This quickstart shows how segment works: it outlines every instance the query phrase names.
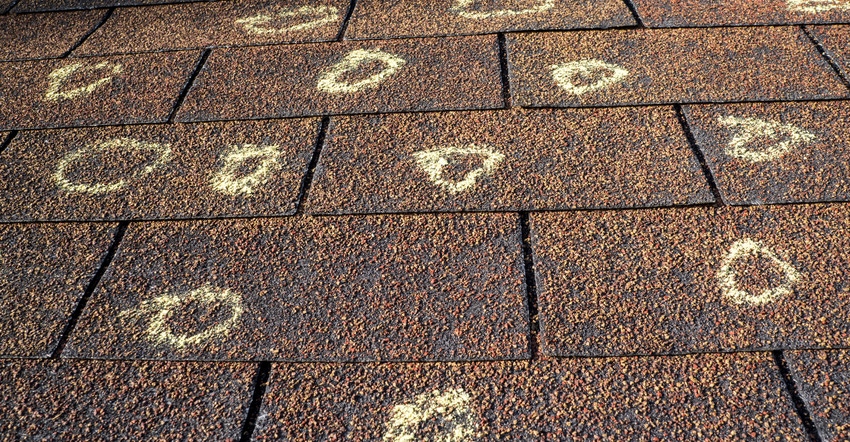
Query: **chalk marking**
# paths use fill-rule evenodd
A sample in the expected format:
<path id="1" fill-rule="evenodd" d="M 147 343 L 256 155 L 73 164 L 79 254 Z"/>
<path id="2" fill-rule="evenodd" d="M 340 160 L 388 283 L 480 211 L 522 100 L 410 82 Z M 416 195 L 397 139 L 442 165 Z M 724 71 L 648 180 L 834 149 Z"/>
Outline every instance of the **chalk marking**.
<path id="1" fill-rule="evenodd" d="M 418 165 L 428 176 L 433 183 L 454 194 L 468 190 L 475 185 L 479 177 L 491 175 L 504 159 L 505 155 L 481 145 L 470 144 L 465 147 L 457 147 L 453 146 L 432 150 L 416 152 L 412 154 Z M 444 167 L 451 164 L 452 157 L 469 155 L 481 156 L 483 160 L 482 166 L 466 173 L 461 181 L 445 180 L 442 175 Z"/>
<path id="2" fill-rule="evenodd" d="M 748 304 L 758 306 L 767 304 L 791 293 L 793 286 L 801 279 L 801 274 L 789 263 L 779 258 L 776 254 L 763 244 L 749 239 L 743 239 L 734 243 L 730 249 L 716 275 L 722 294 L 735 304 Z M 768 259 L 784 274 L 785 282 L 777 287 L 765 289 L 759 295 L 753 295 L 746 291 L 738 288 L 737 283 L 737 274 L 733 267 L 736 261 L 751 256 L 761 256 Z"/>
<path id="3" fill-rule="evenodd" d="M 550 66 L 552 76 L 556 84 L 567 92 L 579 96 L 591 92 L 607 88 L 612 85 L 622 81 L 629 75 L 629 71 L 618 65 L 606 62 L 596 59 L 584 59 Z M 609 75 L 604 75 L 594 83 L 577 85 L 573 79 L 576 75 L 589 76 L 596 74 L 604 74 L 609 71 Z"/>
<path id="4" fill-rule="evenodd" d="M 519 10 L 509 9 L 504 9 L 485 12 L 477 12 L 469 10 L 474 6 L 474 0 L 456 0 L 454 4 L 449 11 L 465 18 L 478 20 L 511 16 L 534 14 L 547 11 L 554 8 L 555 0 L 546 0 L 540 1 L 538 5 Z"/>
<path id="5" fill-rule="evenodd" d="M 124 68 L 121 64 L 104 61 L 91 66 L 87 66 L 80 62 L 71 64 L 54 70 L 48 75 L 49 85 L 44 98 L 47 101 L 57 102 L 76 98 L 89 95 L 102 85 L 111 81 L 114 75 L 120 74 Z M 85 86 L 65 91 L 60 91 L 60 88 L 65 85 L 70 76 L 79 71 L 82 72 L 97 71 L 99 70 L 111 70 L 111 74 Z"/>
<path id="6" fill-rule="evenodd" d="M 149 320 L 146 334 L 149 341 L 157 345 L 167 345 L 179 350 L 200 344 L 210 339 L 226 337 L 232 328 L 237 325 L 243 312 L 242 298 L 239 294 L 228 289 L 217 288 L 207 284 L 199 288 L 180 295 L 165 295 L 140 303 L 137 308 L 120 312 L 119 317 L 141 317 Z M 204 304 L 210 304 L 221 303 L 231 311 L 230 317 L 222 322 L 209 327 L 193 335 L 183 334 L 175 334 L 168 325 L 168 321 L 173 312 L 183 304 L 190 301 L 197 301 Z"/>
<path id="7" fill-rule="evenodd" d="M 395 55 L 376 49 L 371 50 L 365 49 L 358 49 L 350 52 L 339 62 L 320 76 L 317 87 L 321 91 L 332 94 L 357 92 L 367 89 L 375 88 L 382 82 L 399 71 L 398 70 L 406 64 L 405 60 Z M 352 83 L 340 82 L 339 78 L 346 73 L 357 69 L 361 64 L 375 60 L 380 61 L 386 65 L 384 70 L 365 79 Z"/>
<path id="8" fill-rule="evenodd" d="M 777 159 L 784 155 L 791 150 L 802 145 L 814 142 L 818 139 L 814 134 L 795 126 L 772 121 L 768 121 L 756 118 L 740 118 L 732 116 L 722 117 L 718 117 L 718 122 L 728 128 L 736 131 L 725 149 L 726 155 L 753 163 L 769 161 Z M 766 147 L 758 146 L 749 146 L 760 137 L 765 137 L 777 142 Z M 779 142 L 783 135 L 787 137 L 783 141 Z"/>
<path id="9" fill-rule="evenodd" d="M 339 12 L 338 8 L 331 6 L 302 6 L 297 8 L 286 8 L 271 15 L 264 13 L 260 13 L 256 15 L 236 20 L 235 23 L 242 26 L 248 32 L 260 35 L 276 34 L 280 34 L 311 29 L 336 21 L 338 17 Z M 285 19 L 298 16 L 308 17 L 313 16 L 319 16 L 314 20 L 282 28 L 265 27 L 265 25 L 275 19 L 275 16 L 280 19 Z"/>
<path id="10" fill-rule="evenodd" d="M 834 0 L 787 0 L 787 8 L 792 11 L 814 13 L 825 12 L 833 10 L 850 10 L 850 1 Z"/>
<path id="11" fill-rule="evenodd" d="M 412 403 L 393 406 L 390 415 L 386 432 L 383 437 L 383 441 L 402 442 L 411 442 L 418 439 L 416 433 L 420 424 L 433 417 L 440 417 L 449 424 L 442 434 L 434 435 L 432 441 L 443 442 L 451 442 L 468 440 L 474 436 L 476 425 L 476 417 L 470 406 L 471 398 L 463 389 L 451 389 L 442 393 L 438 390 L 418 395 Z"/>
<path id="12" fill-rule="evenodd" d="M 218 191 L 232 196 L 245 195 L 251 195 L 257 187 L 266 183 L 272 173 L 280 169 L 279 159 L 282 154 L 278 145 L 266 145 L 244 144 L 231 146 L 224 156 L 223 161 L 223 166 L 214 173 L 210 180 L 211 186 Z M 252 159 L 259 159 L 260 163 L 251 173 L 240 177 L 236 176 L 241 165 Z"/>
<path id="13" fill-rule="evenodd" d="M 91 184 L 75 183 L 67 179 L 65 175 L 66 169 L 77 160 L 85 157 L 87 153 L 100 150 L 115 149 L 140 151 L 147 150 L 158 154 L 158 158 L 130 178 L 134 180 L 141 178 L 167 163 L 171 157 L 171 149 L 169 144 L 149 143 L 130 138 L 116 138 L 94 143 L 69 153 L 59 161 L 57 168 L 53 175 L 54 180 L 58 187 L 68 192 L 85 193 L 94 195 L 107 193 L 119 190 L 126 186 L 128 180 L 122 179 L 111 183 Z"/>

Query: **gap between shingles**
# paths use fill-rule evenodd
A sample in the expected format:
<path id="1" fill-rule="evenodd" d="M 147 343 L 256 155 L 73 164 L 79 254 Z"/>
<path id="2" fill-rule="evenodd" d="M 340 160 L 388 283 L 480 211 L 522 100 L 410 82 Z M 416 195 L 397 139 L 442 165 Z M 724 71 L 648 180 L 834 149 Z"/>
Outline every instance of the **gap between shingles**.
<path id="1" fill-rule="evenodd" d="M 715 199 L 715 206 L 720 207 L 725 205 L 715 179 L 711 170 L 707 163 L 704 155 L 697 143 L 691 129 L 685 116 L 681 105 L 677 104 L 674 106 L 677 117 L 685 134 L 692 151 L 697 158 L 706 179 L 709 185 L 712 194 Z"/>
<path id="2" fill-rule="evenodd" d="M 505 33 L 498 33 L 497 36 L 499 52 L 500 74 L 501 74 L 502 90 L 503 99 L 505 104 L 505 109 L 508 109 L 512 107 L 512 99 L 509 79 L 510 77 Z"/>
<path id="3" fill-rule="evenodd" d="M 637 8 L 633 1 L 634 0 L 624 0 L 625 4 L 630 11 L 637 24 L 639 28 L 644 28 L 646 27 L 638 12 Z"/>
<path id="4" fill-rule="evenodd" d="M 530 221 L 529 212 L 524 211 L 519 213 L 519 217 L 521 233 L 521 246 L 524 269 L 524 279 L 526 290 L 526 298 L 528 311 L 529 325 L 529 335 L 528 348 L 531 360 L 538 359 L 539 351 L 539 331 L 540 329 L 536 278 L 535 278 L 533 254 L 530 235 Z"/>
<path id="5" fill-rule="evenodd" d="M 2 142 L 0 142 L 0 154 L 2 154 L 6 148 L 10 145 L 16 136 L 17 136 L 18 132 L 17 130 L 13 130 L 8 134 Z"/>
<path id="6" fill-rule="evenodd" d="M 257 372 L 252 387 L 252 393 L 250 405 L 241 429 L 240 436 L 240 442 L 248 442 L 252 440 L 262 406 L 265 394 L 271 373 L 272 367 L 270 362 L 264 361 L 259 363 Z"/>
<path id="7" fill-rule="evenodd" d="M 66 344 L 90 298 L 113 259 L 122 240 L 126 232 L 129 222 L 123 220 L 118 226 L 112 241 L 96 272 L 87 285 L 83 294 L 77 304 L 60 336 L 59 340 L 55 349 L 51 355 L 52 360 L 59 358 Z"/>
<path id="8" fill-rule="evenodd" d="M 850 79 L 847 74 L 843 71 L 841 67 L 832 57 L 825 47 L 809 29 L 804 25 L 800 25 L 800 28 L 809 39 L 815 46 L 820 54 L 829 64 L 847 88 L 850 89 Z"/>
<path id="9" fill-rule="evenodd" d="M 343 40 L 348 27 L 349 23 L 357 4 L 357 0 L 351 0 L 351 1 L 344 17 L 338 34 L 335 41 L 341 41 Z"/>
<path id="10" fill-rule="evenodd" d="M 12 10 L 21 0 L 14 0 L 4 11 L 0 12 L 0 15 L 4 15 L 9 14 Z"/>
<path id="11" fill-rule="evenodd" d="M 823 439 L 817 430 L 811 417 L 811 413 L 806 406 L 805 402 L 800 395 L 796 382 L 788 367 L 783 350 L 774 350 L 772 353 L 774 361 L 784 382 L 787 391 L 791 398 L 796 411 L 811 441 L 816 442 L 821 442 Z"/>
<path id="12" fill-rule="evenodd" d="M 207 60 L 211 53 L 211 49 L 208 48 L 203 51 L 190 76 L 186 83 L 182 89 L 167 120 L 168 123 L 173 123 L 176 115 L 186 98 L 198 75 L 205 65 Z"/>
<path id="13" fill-rule="evenodd" d="M 71 55 L 72 52 L 78 48 L 93 34 L 104 25 L 114 12 L 115 8 L 113 7 L 108 9 L 99 22 L 94 25 L 92 29 L 91 29 L 85 34 L 69 49 L 58 58 L 66 58 Z"/>
<path id="14" fill-rule="evenodd" d="M 297 199 L 296 214 L 301 214 L 307 197 L 307 194 L 312 184 L 314 173 L 326 139 L 331 117 L 322 117 L 320 130 L 316 142 L 313 152 L 300 187 Z"/>

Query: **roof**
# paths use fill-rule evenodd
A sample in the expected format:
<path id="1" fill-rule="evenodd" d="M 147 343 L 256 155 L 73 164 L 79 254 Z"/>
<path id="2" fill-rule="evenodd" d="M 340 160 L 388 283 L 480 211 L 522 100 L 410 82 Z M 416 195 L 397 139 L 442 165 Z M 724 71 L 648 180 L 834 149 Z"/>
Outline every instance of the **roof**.
<path id="1" fill-rule="evenodd" d="M 314 1 L 0 0 L 0 402 L 0 432 L 5 438 L 258 440 L 689 439 L 842 440 L 850 433 L 850 251 L 849 228 L 850 1 L 844 0 L 707 1 L 703 0 L 320 0 Z"/>

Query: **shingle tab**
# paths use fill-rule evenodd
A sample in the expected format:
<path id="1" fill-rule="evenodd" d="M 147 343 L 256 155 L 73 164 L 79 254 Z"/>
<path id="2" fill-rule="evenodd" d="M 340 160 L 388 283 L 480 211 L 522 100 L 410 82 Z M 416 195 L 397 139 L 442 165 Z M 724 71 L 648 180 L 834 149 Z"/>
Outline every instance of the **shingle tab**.
<path id="1" fill-rule="evenodd" d="M 690 106 L 684 109 L 696 140 L 715 178 L 724 202 L 731 204 L 763 204 L 803 202 L 850 201 L 850 157 L 848 153 L 850 130 L 847 126 L 847 116 L 850 112 L 850 102 L 836 102 L 749 104 L 710 106 Z"/>
<path id="2" fill-rule="evenodd" d="M 813 33 L 826 50 L 829 55 L 840 67 L 845 78 L 850 80 L 850 25 L 845 25 L 841 26 L 816 26 L 810 28 Z"/>
<path id="3" fill-rule="evenodd" d="M 115 11 L 106 24 L 94 33 L 74 54 L 113 54 L 118 53 L 200 48 L 212 46 L 230 46 L 318 41 L 330 41 L 336 38 L 349 3 L 342 0 L 324 0 L 306 5 L 302 2 L 289 0 L 273 1 L 250 0 L 252 1 L 181 4 L 135 8 L 122 8 Z"/>
<path id="4" fill-rule="evenodd" d="M 200 54 L 194 51 L 102 58 L 77 58 L 59 60 L 0 63 L 0 99 L 5 103 L 0 109 L 0 129 L 17 128 L 32 128 L 153 122 L 161 122 L 167 119 Z"/>
<path id="5" fill-rule="evenodd" d="M 589 106 L 639 104 L 793 100 L 848 97 L 848 91 L 838 76 L 799 27 L 759 27 L 755 28 L 716 28 L 657 30 L 632 30 L 518 34 L 507 37 L 512 92 L 516 104 L 527 106 Z"/>
<path id="6" fill-rule="evenodd" d="M 104 15 L 104 11 L 81 11 L 75 12 L 44 14 L 32 14 L 0 16 L 0 41 L 4 42 L 0 48 L 0 60 L 4 61 L 43 58 L 58 57 L 68 51 L 88 32 L 92 29 Z M 0 13 L 4 7 L 0 5 Z"/>
<path id="7" fill-rule="evenodd" d="M 152 5 L 166 3 L 209 2 L 218 0 L 21 0 L 15 7 L 13 12 L 26 12 L 55 11 L 83 9 L 107 8 L 125 6 Z"/>
<path id="8" fill-rule="evenodd" d="M 707 203 L 713 201 L 707 182 L 672 108 L 601 109 L 464 112 L 345 117 L 334 117 L 313 179 L 306 210 L 312 213 L 343 213 L 537 210 L 661 206 Z"/>
<path id="9" fill-rule="evenodd" d="M 115 258 L 90 301 L 63 355 L 104 358 L 238 359 L 310 361 L 437 360 L 471 360 L 527 357 L 527 328 L 519 224 L 515 214 L 322 218 L 304 217 L 256 220 L 159 223 L 131 226 Z"/>
<path id="10" fill-rule="evenodd" d="M 13 224 L 0 226 L 0 323 L 0 355 L 19 357 L 45 357 L 50 355 L 56 347 L 63 329 L 107 252 L 115 231 L 115 225 L 95 224 L 72 224 L 50 225 Z"/>
<path id="11" fill-rule="evenodd" d="M 237 118 L 254 118 L 399 111 L 496 108 L 503 106 L 496 35 L 452 38 L 334 43 L 219 50 L 215 49 L 194 84 L 177 118 L 182 121 L 204 121 Z"/>
<path id="12" fill-rule="evenodd" d="M 850 363 L 850 357 L 847 350 L 835 350 L 831 351 L 794 351 L 785 353 L 789 369 L 794 376 L 799 392 L 806 406 L 821 437 L 825 440 L 843 440 L 850 431 Z"/>
<path id="13" fill-rule="evenodd" d="M 636 25 L 635 21 L 624 2 L 616 0 L 594 0 L 590 1 L 572 0 L 529 0 L 477 2 L 466 0 L 405 0 L 393 2 L 378 0 L 359 0 L 346 33 L 346 37 L 355 39 L 445 35 L 463 35 L 523 30 L 573 29 L 605 28 Z"/>
<path id="14" fill-rule="evenodd" d="M 0 433 L 12 438 L 51 440 L 151 440 L 237 440 L 240 434 L 241 425 L 250 403 L 252 380 L 256 367 L 246 364 L 213 364 L 142 362 L 80 361 L 7 361 L 0 364 Z"/>
<path id="15" fill-rule="evenodd" d="M 275 121 L 133 126 L 21 132 L 7 149 L 0 167 L 0 221 L 200 218 L 290 214 L 294 213 L 301 186 L 319 131 L 319 120 L 276 120 Z"/>
<path id="16" fill-rule="evenodd" d="M 255 434 L 256 440 L 330 440 L 348 438 L 359 440 L 632 440 L 741 439 L 802 440 L 806 437 L 770 355 L 763 353 L 730 355 L 710 355 L 646 358 L 573 359 L 529 362 L 482 362 L 474 364 L 439 364 L 275 365 L 263 405 L 262 418 Z"/>
<path id="17" fill-rule="evenodd" d="M 850 303 L 848 236 L 850 213 L 846 205 L 812 205 L 739 208 L 701 208 L 608 212 L 533 214 L 531 219 L 543 349 L 545 354 L 595 356 L 797 348 L 847 347 L 850 342 L 850 324 L 845 320 Z"/>
<path id="18" fill-rule="evenodd" d="M 744 0 L 633 0 L 643 21 L 650 27 L 661 27 L 739 25 L 846 22 L 850 20 L 850 0 L 760 0 L 756 2 Z"/>

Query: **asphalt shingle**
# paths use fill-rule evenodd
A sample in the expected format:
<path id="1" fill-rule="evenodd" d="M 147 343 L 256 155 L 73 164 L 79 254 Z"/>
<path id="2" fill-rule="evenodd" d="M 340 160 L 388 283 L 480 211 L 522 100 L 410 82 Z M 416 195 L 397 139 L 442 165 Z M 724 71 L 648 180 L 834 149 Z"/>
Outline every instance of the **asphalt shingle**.
<path id="1" fill-rule="evenodd" d="M 714 201 L 707 182 L 672 108 L 645 108 L 592 110 L 525 110 L 338 117 L 333 119 L 313 180 L 306 209 L 310 213 L 344 213 L 522 210 L 663 206 L 708 203 Z"/>
<path id="2" fill-rule="evenodd" d="M 259 440 L 331 440 L 347 438 L 358 440 L 624 440 L 645 439 L 684 440 L 688 439 L 737 440 L 741 439 L 802 440 L 806 438 L 770 353 L 707 355 L 660 358 L 571 359 L 529 362 L 484 362 L 473 364 L 415 364 L 275 365 L 255 436 Z"/>
<path id="3" fill-rule="evenodd" d="M 239 438 L 242 421 L 247 413 L 255 366 L 246 364 L 217 364 L 91 361 L 3 361 L 0 367 L 0 433 L 15 439 L 64 440 L 114 440 L 118 439 L 141 440 L 146 439 L 235 440 Z"/>
<path id="4" fill-rule="evenodd" d="M 624 2 L 616 0 L 567 0 L 493 1 L 475 2 L 471 0 L 406 0 L 391 2 L 379 0 L 359 0 L 346 33 L 346 38 L 356 39 L 446 35 L 464 35 L 507 31 L 590 28 L 605 28 L 636 25 L 635 20 Z"/>
<path id="5" fill-rule="evenodd" d="M 850 21 L 850 0 L 760 0 L 755 2 L 744 0 L 710 0 L 633 0 L 642 19 L 649 27 L 662 27 L 736 25 L 845 22 Z"/>
<path id="6" fill-rule="evenodd" d="M 63 329 L 107 252 L 115 232 L 115 225 L 97 224 L 67 224 L 55 225 L 9 224 L 0 226 L 0 312 L 0 355 L 19 357 L 48 357 L 55 349 Z"/>
<path id="7" fill-rule="evenodd" d="M 26 12 L 53 11 L 84 9 L 106 8 L 124 6 L 147 5 L 152 5 L 166 3 L 205 2 L 218 0 L 22 0 L 13 8 L 13 12 L 19 13 Z"/>
<path id="8" fill-rule="evenodd" d="M 696 140 L 712 172 L 724 201 L 729 204 L 767 204 L 797 202 L 847 201 L 850 196 L 850 157 L 848 153 L 850 130 L 847 126 L 847 116 L 850 112 L 850 101 L 803 103 L 762 103 L 727 105 L 688 106 L 684 109 Z"/>
<path id="9" fill-rule="evenodd" d="M 531 225 L 537 278 L 543 353 L 562 356 L 594 356 L 772 349 L 846 347 L 850 342 L 850 324 L 845 320 L 850 303 L 848 236 L 850 213 L 845 205 L 810 205 L 739 208 L 716 208 L 656 209 L 636 211 L 532 214 Z"/>
<path id="10" fill-rule="evenodd" d="M 556 33 L 529 33 L 510 35 L 507 41 L 513 96 L 516 104 L 527 106 L 591 106 L 637 104 L 795 100 L 848 97 L 848 90 L 833 69 L 799 27 L 757 27 L 753 28 L 715 28 L 656 30 L 621 30 Z"/>
<path id="11" fill-rule="evenodd" d="M 850 375 L 850 357 L 847 350 L 836 350 L 832 351 L 794 351 L 785 353 L 789 369 L 793 375 L 801 397 L 810 413 L 819 434 L 825 441 L 843 440 L 850 431 Z"/>
<path id="12" fill-rule="evenodd" d="M 58 57 L 70 50 L 74 45 L 102 19 L 104 11 L 77 11 L 62 13 L 13 15 L 0 16 L 0 50 L 0 61 L 32 59 Z M 4 7 L 0 5 L 0 12 Z"/>
<path id="13" fill-rule="evenodd" d="M 17 129 L 90 125 L 162 122 L 167 119 L 200 55 L 197 51 L 101 58 L 79 58 L 56 60 L 0 63 L 0 99 L 5 103 L 0 109 L 0 129 L 18 128 Z"/>
<path id="14" fill-rule="evenodd" d="M 180 4 L 137 8 L 123 8 L 116 10 L 107 23 L 94 33 L 74 54 L 113 54 L 118 53 L 200 48 L 212 46 L 234 46 L 256 44 L 268 44 L 334 40 L 337 36 L 349 2 L 341 0 L 324 0 L 306 5 L 300 1 L 287 0 L 279 1 L 251 0 L 252 1 Z M 134 29 L 131 34 L 126 29 Z"/>
<path id="15" fill-rule="evenodd" d="M 850 25 L 842 26 L 815 26 L 810 28 L 813 34 L 824 47 L 828 54 L 837 64 L 840 68 L 845 79 L 850 80 Z M 848 11 L 850 11 L 850 3 L 848 3 Z"/>
<path id="16" fill-rule="evenodd" d="M 182 121 L 200 121 L 239 118 L 255 118 L 397 111 L 500 108 L 504 105 L 500 78 L 497 39 L 491 36 L 406 40 L 334 43 L 214 50 L 195 82 L 177 118 Z"/>
<path id="17" fill-rule="evenodd" d="M 262 219 L 254 220 L 132 224 L 112 264 L 93 295 L 63 355 L 88 358 L 247 359 L 303 361 L 466 360 L 526 358 L 528 327 L 518 218 L 512 214 L 426 216 Z"/>
<path id="18" fill-rule="evenodd" d="M 318 119 L 136 126 L 21 132 L 3 154 L 5 159 L 0 165 L 0 221 L 19 220 L 76 220 L 197 218 L 294 214 L 302 181 L 315 145 L 320 125 Z"/>

